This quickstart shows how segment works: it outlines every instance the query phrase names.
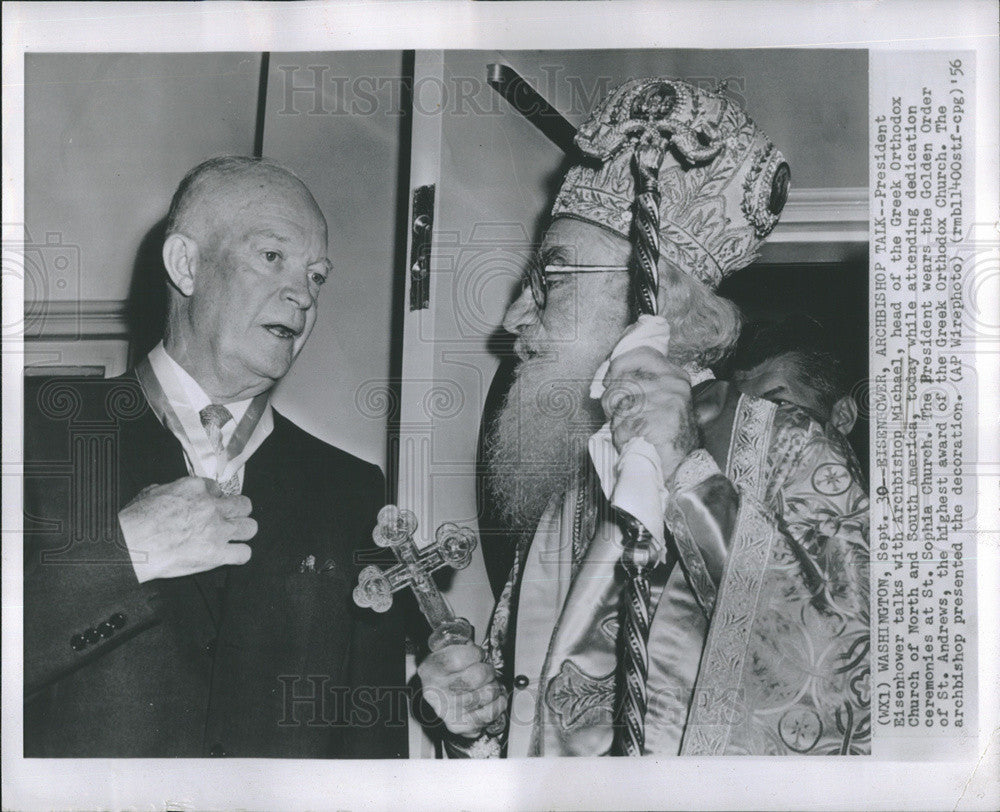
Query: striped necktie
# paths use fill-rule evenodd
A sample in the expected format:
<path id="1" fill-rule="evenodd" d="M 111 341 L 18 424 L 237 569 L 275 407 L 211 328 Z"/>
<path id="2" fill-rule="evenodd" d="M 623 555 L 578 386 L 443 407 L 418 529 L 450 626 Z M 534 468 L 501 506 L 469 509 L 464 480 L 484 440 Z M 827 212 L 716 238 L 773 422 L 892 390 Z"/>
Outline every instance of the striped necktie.
<path id="1" fill-rule="evenodd" d="M 224 466 L 227 456 L 222 439 L 222 427 L 233 418 L 231 413 L 225 406 L 218 404 L 211 404 L 199 412 L 201 422 L 207 433 L 218 461 Z M 241 489 L 238 473 L 234 473 L 227 481 L 218 483 L 223 493 L 227 495 L 239 494 Z"/>

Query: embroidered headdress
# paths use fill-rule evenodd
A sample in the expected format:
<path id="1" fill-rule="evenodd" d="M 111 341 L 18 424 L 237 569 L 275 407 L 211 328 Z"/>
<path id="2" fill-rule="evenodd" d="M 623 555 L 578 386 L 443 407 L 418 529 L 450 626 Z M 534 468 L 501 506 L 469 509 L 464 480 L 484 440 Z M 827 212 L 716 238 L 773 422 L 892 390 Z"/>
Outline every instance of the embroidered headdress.
<path id="1" fill-rule="evenodd" d="M 676 79 L 641 79 L 628 81 L 607 95 L 577 132 L 576 141 L 586 161 L 570 169 L 555 202 L 552 217 L 571 217 L 596 224 L 631 238 L 636 185 L 632 155 L 641 147 L 663 156 L 658 170 L 660 258 L 715 288 L 725 277 L 755 260 L 760 244 L 775 226 L 787 197 L 790 173 L 781 153 L 735 102 L 718 92 L 707 91 Z"/>

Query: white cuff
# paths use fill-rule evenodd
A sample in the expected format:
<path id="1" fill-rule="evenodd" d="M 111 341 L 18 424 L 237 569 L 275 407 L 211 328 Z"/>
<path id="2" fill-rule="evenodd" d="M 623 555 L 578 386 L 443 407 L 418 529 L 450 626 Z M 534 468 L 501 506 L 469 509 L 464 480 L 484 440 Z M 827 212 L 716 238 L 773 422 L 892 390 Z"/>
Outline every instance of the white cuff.
<path id="1" fill-rule="evenodd" d="M 130 543 L 126 525 L 121 518 L 121 512 L 118 515 L 118 526 L 136 576 L 139 583 L 145 583 L 155 578 L 148 565 L 148 556 L 146 552 L 135 549 L 132 543 Z"/>

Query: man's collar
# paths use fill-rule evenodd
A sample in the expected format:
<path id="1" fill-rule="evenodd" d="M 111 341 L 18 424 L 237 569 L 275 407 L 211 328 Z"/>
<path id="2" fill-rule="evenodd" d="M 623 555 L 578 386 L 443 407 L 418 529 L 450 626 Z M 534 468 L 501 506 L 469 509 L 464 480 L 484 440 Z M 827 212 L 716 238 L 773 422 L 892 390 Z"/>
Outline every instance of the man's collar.
<path id="1" fill-rule="evenodd" d="M 148 359 L 168 399 L 176 403 L 183 403 L 192 408 L 195 412 L 199 412 L 213 402 L 195 379 L 166 351 L 164 344 L 161 340 L 149 354 Z M 248 399 L 223 404 L 231 413 L 236 424 L 240 421 L 253 399 Z"/>

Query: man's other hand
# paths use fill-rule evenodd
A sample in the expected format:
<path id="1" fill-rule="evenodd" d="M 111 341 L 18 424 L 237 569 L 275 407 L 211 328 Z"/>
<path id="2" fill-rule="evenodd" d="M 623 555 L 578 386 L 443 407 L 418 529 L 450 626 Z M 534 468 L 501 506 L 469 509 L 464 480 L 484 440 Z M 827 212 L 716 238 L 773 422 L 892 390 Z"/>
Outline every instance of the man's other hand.
<path id="1" fill-rule="evenodd" d="M 664 480 L 668 480 L 681 462 L 698 445 L 698 432 L 693 410 L 690 380 L 684 370 L 651 348 L 640 347 L 624 353 L 611 361 L 604 379 L 605 391 L 600 404 L 610 421 L 613 441 L 618 452 L 633 437 L 644 437 L 657 451 L 662 465 Z"/>
<path id="2" fill-rule="evenodd" d="M 214 481 L 191 475 L 167 484 L 147 486 L 118 513 L 120 527 L 140 584 L 158 578 L 171 578 L 207 571 L 222 565 L 244 564 L 251 558 L 251 548 L 246 544 L 230 543 L 252 539 L 257 531 L 257 522 L 249 516 L 252 508 L 251 501 L 244 495 L 225 496 Z"/>
<path id="3" fill-rule="evenodd" d="M 428 655 L 418 668 L 424 698 L 452 734 L 475 738 L 506 710 L 506 698 L 497 680 L 493 666 L 482 661 L 483 649 L 471 643 L 463 643 L 444 647 Z"/>

